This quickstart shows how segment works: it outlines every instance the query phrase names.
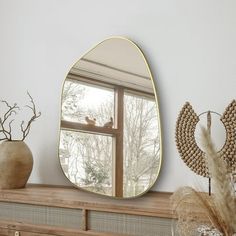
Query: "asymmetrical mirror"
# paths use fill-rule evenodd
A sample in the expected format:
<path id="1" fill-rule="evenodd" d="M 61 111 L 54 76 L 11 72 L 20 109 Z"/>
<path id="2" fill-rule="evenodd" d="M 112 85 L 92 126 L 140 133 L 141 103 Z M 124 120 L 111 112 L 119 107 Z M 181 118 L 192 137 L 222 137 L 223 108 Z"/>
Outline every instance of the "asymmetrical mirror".
<path id="1" fill-rule="evenodd" d="M 128 198 L 138 196 L 150 189 L 155 182 L 159 173 L 161 162 L 161 135 L 159 113 L 155 89 L 150 70 L 142 52 L 131 40 L 115 36 L 100 43 L 76 62 L 69 72 L 64 82 L 61 101 L 61 119 L 59 153 L 60 162 L 65 175 L 75 186 L 95 193 L 115 197 Z"/>

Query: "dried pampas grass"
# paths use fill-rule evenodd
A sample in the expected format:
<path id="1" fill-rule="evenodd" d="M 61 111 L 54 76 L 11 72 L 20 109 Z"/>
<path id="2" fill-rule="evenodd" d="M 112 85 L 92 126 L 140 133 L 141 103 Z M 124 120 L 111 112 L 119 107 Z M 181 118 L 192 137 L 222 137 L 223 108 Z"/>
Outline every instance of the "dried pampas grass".
<path id="1" fill-rule="evenodd" d="M 214 194 L 212 198 L 214 199 L 215 206 L 218 211 L 218 216 L 222 222 L 222 227 L 224 227 L 223 232 L 221 232 L 226 234 L 232 236 L 234 231 L 236 234 L 236 202 L 234 186 L 232 175 L 228 166 L 227 168 L 226 162 L 220 157 L 216 151 L 211 139 L 210 135 L 206 129 L 202 129 L 203 144 L 206 155 L 206 159 L 209 170 L 212 180 Z"/>
<path id="2" fill-rule="evenodd" d="M 201 193 L 190 187 L 182 187 L 175 192 L 172 197 L 173 207 L 178 217 L 178 222 L 177 224 L 178 230 L 181 236 L 189 236 L 196 235 L 198 231 L 200 235 L 213 235 L 232 236 L 236 235 L 236 202 L 235 191 L 232 177 L 232 173 L 230 173 L 230 169 L 216 151 L 208 131 L 203 128 L 202 131 L 202 141 L 205 153 L 206 153 L 206 161 L 212 181 L 213 191 L 213 195 L 209 196 L 205 193 Z M 209 231 L 216 229 L 215 233 L 207 233 L 206 230 L 200 234 L 200 229 L 206 226 L 209 228 Z"/>

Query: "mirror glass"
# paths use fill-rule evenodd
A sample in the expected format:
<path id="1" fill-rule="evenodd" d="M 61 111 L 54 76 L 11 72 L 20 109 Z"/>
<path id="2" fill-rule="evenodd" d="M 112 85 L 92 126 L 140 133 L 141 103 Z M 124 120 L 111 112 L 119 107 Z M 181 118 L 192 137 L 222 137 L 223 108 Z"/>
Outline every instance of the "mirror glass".
<path id="1" fill-rule="evenodd" d="M 67 178 L 76 186 L 85 190 L 112 197 L 127 198 L 138 196 L 150 189 L 155 182 L 159 173 L 161 162 L 161 136 L 159 112 L 154 84 L 149 67 L 140 49 L 130 40 L 119 37 L 115 37 L 104 40 L 96 46 L 75 63 L 68 73 L 63 86 L 61 102 L 61 120 L 59 150 L 59 156 L 62 169 Z"/>

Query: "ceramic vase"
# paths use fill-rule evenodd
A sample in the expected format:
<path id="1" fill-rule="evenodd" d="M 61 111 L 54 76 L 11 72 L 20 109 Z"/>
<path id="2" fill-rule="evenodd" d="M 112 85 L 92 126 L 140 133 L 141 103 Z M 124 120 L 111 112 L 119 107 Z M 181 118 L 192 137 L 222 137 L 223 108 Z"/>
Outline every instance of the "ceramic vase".
<path id="1" fill-rule="evenodd" d="M 29 148 L 24 141 L 5 141 L 0 144 L 0 189 L 12 189 L 21 188 L 25 187 L 33 167 L 33 159 L 32 154 Z"/>

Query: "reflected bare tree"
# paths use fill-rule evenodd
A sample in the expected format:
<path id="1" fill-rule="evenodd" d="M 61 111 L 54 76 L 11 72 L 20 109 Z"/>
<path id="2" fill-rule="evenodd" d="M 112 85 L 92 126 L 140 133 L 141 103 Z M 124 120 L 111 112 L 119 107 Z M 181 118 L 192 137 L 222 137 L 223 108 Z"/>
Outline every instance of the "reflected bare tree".
<path id="1" fill-rule="evenodd" d="M 158 126 L 156 106 L 154 101 L 141 96 L 137 96 L 130 94 L 125 94 L 124 131 L 124 196 L 127 197 L 139 194 L 147 189 L 147 187 L 153 184 L 155 180 L 159 166 L 159 148 Z M 63 168 L 67 176 L 76 184 L 89 190 L 103 194 L 112 195 L 112 146 L 113 138 L 109 136 L 96 135 L 79 132 L 65 131 L 61 131 L 60 152 L 60 156 Z M 75 116 L 79 113 L 84 114 L 85 112 L 94 117 L 101 123 L 110 118 L 110 114 L 114 112 L 114 103 L 112 99 L 108 99 L 99 106 L 90 110 L 83 111 L 77 104 L 79 98 L 74 96 L 73 92 L 77 89 L 71 84 L 66 90 L 62 101 L 66 101 L 64 107 L 66 116 Z M 86 91 L 82 90 L 79 96 L 83 97 Z"/>
<path id="2" fill-rule="evenodd" d="M 61 104 L 62 108 L 62 119 L 72 119 L 72 120 L 76 119 L 81 116 L 84 116 L 80 108 L 79 101 L 83 98 L 85 94 L 85 90 L 84 88 L 79 85 L 81 84 L 68 80 L 66 80 L 64 84 L 62 95 L 62 99 Z"/>
<path id="3" fill-rule="evenodd" d="M 125 107 L 124 128 L 124 195 L 128 197 L 137 195 L 146 190 L 150 186 L 154 183 L 157 173 L 159 166 L 159 152 L 160 148 L 159 143 L 157 114 L 156 105 L 154 101 L 141 96 L 137 96 L 130 94 L 126 94 L 124 102 Z"/>

